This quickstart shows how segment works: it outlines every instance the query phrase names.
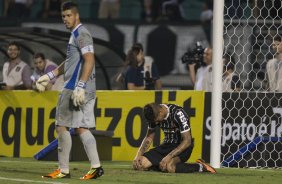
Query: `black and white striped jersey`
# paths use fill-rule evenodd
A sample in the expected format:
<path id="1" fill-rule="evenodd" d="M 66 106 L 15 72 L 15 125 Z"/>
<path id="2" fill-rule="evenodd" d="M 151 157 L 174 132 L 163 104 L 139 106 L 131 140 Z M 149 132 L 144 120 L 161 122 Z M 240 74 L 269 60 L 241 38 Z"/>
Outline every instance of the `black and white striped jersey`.
<path id="1" fill-rule="evenodd" d="M 160 104 L 167 108 L 169 112 L 167 116 L 163 121 L 156 125 L 154 122 L 148 123 L 148 125 L 149 129 L 153 129 L 157 126 L 158 126 L 163 130 L 164 134 L 164 138 L 163 143 L 180 143 L 181 141 L 181 133 L 183 133 L 187 131 L 191 131 L 189 118 L 187 114 L 182 107 L 172 104 Z"/>

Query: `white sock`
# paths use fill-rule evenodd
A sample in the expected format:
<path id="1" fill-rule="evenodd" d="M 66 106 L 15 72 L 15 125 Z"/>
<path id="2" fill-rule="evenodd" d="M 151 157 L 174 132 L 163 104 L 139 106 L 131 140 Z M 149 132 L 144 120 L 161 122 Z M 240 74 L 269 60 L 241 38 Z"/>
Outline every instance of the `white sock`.
<path id="1" fill-rule="evenodd" d="M 203 172 L 203 165 L 199 163 L 200 168 L 199 166 L 199 172 Z"/>
<path id="2" fill-rule="evenodd" d="M 69 173 L 69 158 L 72 145 L 72 143 L 71 136 L 69 131 L 63 131 L 58 133 L 58 153 L 59 167 L 63 173 Z"/>
<path id="3" fill-rule="evenodd" d="M 88 130 L 79 135 L 82 142 L 87 155 L 89 160 L 90 160 L 91 168 L 96 168 L 101 166 L 100 163 L 99 157 L 98 155 L 96 141 L 94 137 L 90 131 Z"/>

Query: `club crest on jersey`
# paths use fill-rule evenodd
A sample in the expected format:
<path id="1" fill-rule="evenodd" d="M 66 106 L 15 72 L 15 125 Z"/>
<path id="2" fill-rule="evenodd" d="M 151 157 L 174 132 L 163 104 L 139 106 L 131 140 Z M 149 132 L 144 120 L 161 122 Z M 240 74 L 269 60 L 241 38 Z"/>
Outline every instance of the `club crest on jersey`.
<path id="1" fill-rule="evenodd" d="M 184 112 L 181 111 L 177 112 L 177 114 L 179 118 L 182 123 L 183 127 L 185 130 L 189 128 L 188 124 L 187 119 L 183 113 Z"/>
<path id="2" fill-rule="evenodd" d="M 17 66 L 15 70 L 17 72 L 19 72 L 21 68 L 20 66 Z"/>

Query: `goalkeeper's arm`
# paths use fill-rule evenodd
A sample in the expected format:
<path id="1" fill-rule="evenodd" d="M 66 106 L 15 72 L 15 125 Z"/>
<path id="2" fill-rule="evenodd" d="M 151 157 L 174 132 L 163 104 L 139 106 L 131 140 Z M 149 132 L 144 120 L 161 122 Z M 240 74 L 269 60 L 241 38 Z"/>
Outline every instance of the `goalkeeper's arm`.
<path id="1" fill-rule="evenodd" d="M 64 63 L 66 62 L 64 62 L 60 64 L 57 68 L 50 72 L 40 77 L 36 82 L 36 89 L 40 92 L 42 92 L 46 90 L 46 88 L 50 81 L 51 80 L 55 78 L 64 73 Z"/>
<path id="2" fill-rule="evenodd" d="M 57 77 L 63 74 L 64 72 L 64 68 L 65 60 L 64 62 L 60 64 L 57 68 L 53 70 L 54 75 Z"/>

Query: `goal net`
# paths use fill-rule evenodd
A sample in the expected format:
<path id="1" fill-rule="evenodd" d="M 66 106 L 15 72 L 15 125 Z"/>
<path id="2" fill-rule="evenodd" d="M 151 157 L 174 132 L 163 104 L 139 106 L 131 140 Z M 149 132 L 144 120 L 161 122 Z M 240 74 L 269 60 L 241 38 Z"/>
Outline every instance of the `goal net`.
<path id="1" fill-rule="evenodd" d="M 282 63 L 280 70 L 279 66 L 268 75 L 267 72 L 267 65 L 270 59 L 276 58 L 277 50 L 272 48 L 273 40 L 276 36 L 282 35 L 282 5 L 281 0 L 225 0 L 224 9 L 224 29 L 223 33 L 224 45 L 223 52 L 230 62 L 234 61 L 234 71 L 240 79 L 241 86 L 239 92 L 227 93 L 223 93 L 222 98 L 222 126 L 221 149 L 221 167 L 241 167 L 282 168 L 282 162 L 282 91 L 269 89 L 269 83 L 282 80 L 276 73 L 282 72 Z M 270 80 L 269 75 L 275 76 Z"/>

